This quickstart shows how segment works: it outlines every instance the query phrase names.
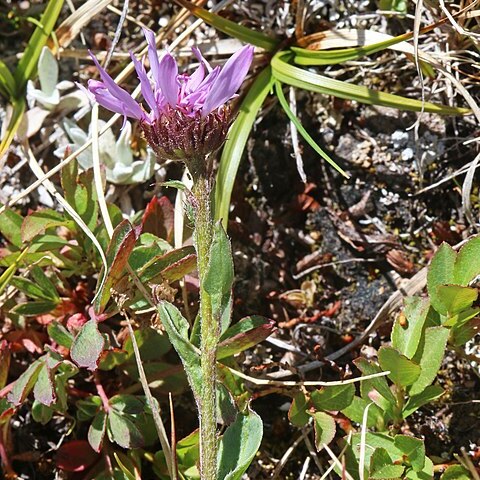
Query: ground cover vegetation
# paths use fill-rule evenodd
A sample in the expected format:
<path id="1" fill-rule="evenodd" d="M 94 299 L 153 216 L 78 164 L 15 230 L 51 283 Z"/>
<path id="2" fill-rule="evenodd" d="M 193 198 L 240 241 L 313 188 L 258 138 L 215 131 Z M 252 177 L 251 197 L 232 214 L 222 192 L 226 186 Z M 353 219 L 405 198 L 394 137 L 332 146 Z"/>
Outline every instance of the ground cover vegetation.
<path id="1" fill-rule="evenodd" d="M 2 59 L 0 65 L 1 120 L 0 169 L 0 461 L 3 478 L 14 479 L 331 479 L 480 479 L 478 305 L 480 250 L 477 172 L 480 111 L 478 106 L 479 2 L 364 0 L 226 1 L 28 1 L 0 1 Z"/>

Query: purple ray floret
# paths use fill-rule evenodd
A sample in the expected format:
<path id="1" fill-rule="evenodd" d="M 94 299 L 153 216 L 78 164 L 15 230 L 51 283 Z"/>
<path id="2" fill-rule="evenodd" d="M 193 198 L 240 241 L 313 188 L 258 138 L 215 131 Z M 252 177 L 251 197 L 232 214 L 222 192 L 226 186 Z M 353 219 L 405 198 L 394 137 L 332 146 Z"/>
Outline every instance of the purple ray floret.
<path id="1" fill-rule="evenodd" d="M 126 91 L 117 85 L 114 81 L 99 64 L 95 57 L 91 54 L 92 58 L 100 73 L 101 81 L 89 80 L 88 87 L 98 103 L 109 110 L 140 121 L 144 124 L 152 126 L 166 115 L 172 115 L 172 110 L 191 118 L 204 118 L 223 106 L 234 97 L 246 76 L 253 58 L 253 47 L 248 45 L 239 50 L 228 60 L 223 68 L 217 67 L 212 69 L 196 47 L 192 49 L 200 64 L 196 71 L 190 75 L 178 73 L 177 62 L 167 51 L 159 61 L 156 48 L 154 32 L 144 28 L 144 33 L 147 40 L 150 71 L 148 75 L 142 61 L 132 58 L 141 86 L 142 95 L 149 108 L 148 112 Z"/>

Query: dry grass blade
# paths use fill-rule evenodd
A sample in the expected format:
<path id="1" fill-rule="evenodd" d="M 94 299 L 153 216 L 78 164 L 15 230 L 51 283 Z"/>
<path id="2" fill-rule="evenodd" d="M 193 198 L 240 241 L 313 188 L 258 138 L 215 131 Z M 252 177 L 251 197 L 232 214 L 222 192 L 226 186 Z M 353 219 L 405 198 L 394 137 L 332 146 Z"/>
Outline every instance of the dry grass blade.
<path id="1" fill-rule="evenodd" d="M 98 119 L 98 104 L 94 104 L 91 115 L 92 137 L 92 153 L 94 177 L 94 181 L 101 213 L 105 227 L 109 236 L 111 238 L 114 230 L 109 214 L 104 193 L 104 189 L 100 163 L 99 144 Z"/>
<path id="2" fill-rule="evenodd" d="M 349 446 L 351 439 L 351 433 L 349 433 L 347 440 L 338 457 L 335 457 L 335 456 L 328 447 L 328 446 L 325 448 L 329 454 L 332 459 L 335 458 L 339 461 L 337 462 L 340 463 L 340 459 L 342 458 L 346 451 Z M 320 480 L 324 480 L 328 477 L 335 467 L 336 465 L 335 461 L 334 461 L 325 472 L 320 479 Z"/>
<path id="3" fill-rule="evenodd" d="M 298 135 L 298 131 L 293 121 L 290 121 L 290 130 L 293 149 L 296 162 L 297 170 L 302 181 L 302 182 L 306 183 L 307 179 L 304 168 L 303 160 Z M 290 108 L 293 114 L 297 116 L 295 89 L 291 86 L 289 89 L 289 96 Z"/>
<path id="4" fill-rule="evenodd" d="M 348 480 L 354 480 L 352 476 L 345 470 L 341 462 L 340 461 L 339 457 L 337 457 L 329 447 L 328 445 L 324 444 L 323 443 L 323 447 L 333 461 L 333 467 L 337 467 L 342 474 L 342 479 L 344 478 Z"/>
<path id="5" fill-rule="evenodd" d="M 465 178 L 462 187 L 462 207 L 464 211 L 465 215 L 472 226 L 478 230 L 476 222 L 472 212 L 471 203 L 471 194 L 475 172 L 479 164 L 480 160 L 480 154 L 478 154 L 470 164 Z"/>
<path id="6" fill-rule="evenodd" d="M 360 377 L 353 378 L 340 381 L 332 381 L 328 382 L 320 381 L 302 381 L 298 382 L 294 381 L 286 381 L 266 379 L 260 379 L 252 377 L 232 368 L 227 367 L 230 371 L 234 375 L 257 385 L 289 387 L 314 386 L 326 387 L 331 386 L 336 386 L 360 382 L 366 380 L 373 378 L 386 376 L 390 374 L 390 372 L 386 371 Z"/>
<path id="7" fill-rule="evenodd" d="M 368 418 L 368 411 L 372 403 L 371 403 L 366 406 L 363 415 L 361 430 L 360 452 L 359 455 L 359 476 L 360 480 L 364 480 L 365 476 L 364 471 L 365 473 L 365 465 L 366 443 L 367 426 Z"/>
<path id="8" fill-rule="evenodd" d="M 49 180 L 44 177 L 43 172 L 30 147 L 26 144 L 24 147 L 26 155 L 28 156 L 30 168 L 41 184 L 43 184 L 46 189 L 58 202 L 74 220 L 96 247 L 102 260 L 105 271 L 107 268 L 107 261 L 104 253 L 102 247 L 93 233 L 74 209 L 56 189 L 55 185 Z"/>
<path id="9" fill-rule="evenodd" d="M 83 27 L 89 23 L 93 17 L 110 4 L 113 0 L 89 0 L 83 4 L 83 5 L 70 15 L 67 19 L 62 22 L 56 30 L 56 35 L 59 46 L 65 48 L 72 42 L 81 31 Z"/>
<path id="10" fill-rule="evenodd" d="M 478 49 L 480 39 L 480 34 L 474 33 L 464 29 L 463 27 L 458 24 L 454 17 L 447 8 L 445 4 L 444 0 L 439 0 L 439 5 L 443 13 L 448 19 L 455 30 L 461 35 L 469 37 L 476 45 Z M 473 7 L 480 2 L 476 0 L 468 6 L 471 10 Z M 469 13 L 474 13 L 473 11 Z"/>

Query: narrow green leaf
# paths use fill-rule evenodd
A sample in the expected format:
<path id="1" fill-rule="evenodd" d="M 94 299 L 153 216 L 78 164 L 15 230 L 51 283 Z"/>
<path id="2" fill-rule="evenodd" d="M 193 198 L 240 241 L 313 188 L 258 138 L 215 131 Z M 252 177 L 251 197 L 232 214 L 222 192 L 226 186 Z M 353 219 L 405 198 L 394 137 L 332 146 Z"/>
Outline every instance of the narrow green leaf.
<path id="1" fill-rule="evenodd" d="M 21 228 L 23 221 L 23 217 L 11 209 L 7 208 L 5 211 L 0 214 L 0 233 L 13 245 L 18 248 L 22 248 Z"/>
<path id="2" fill-rule="evenodd" d="M 108 412 L 108 423 L 107 421 L 109 435 L 111 439 L 123 448 L 129 449 L 142 447 L 144 444 L 144 437 L 136 425 L 129 417 L 118 413 L 113 409 Z"/>
<path id="3" fill-rule="evenodd" d="M 215 202 L 215 218 L 222 221 L 225 228 L 227 228 L 231 196 L 238 169 L 243 153 L 245 146 L 258 113 L 273 84 L 273 79 L 271 73 L 271 68 L 267 67 L 258 75 L 248 92 L 240 107 L 239 112 L 235 121 L 230 129 L 228 137 L 223 149 L 220 163 L 216 179 Z"/>
<path id="4" fill-rule="evenodd" d="M 236 405 L 235 400 L 232 394 L 225 385 L 224 386 L 221 382 L 217 382 L 216 387 L 216 400 L 217 422 L 223 425 L 228 426 L 232 424 L 235 420 L 239 411 Z"/>
<path id="5" fill-rule="evenodd" d="M 144 282 L 151 282 L 158 278 L 162 278 L 165 273 L 167 276 L 174 275 L 170 268 L 176 268 L 173 266 L 180 266 L 183 259 L 187 259 L 189 267 L 195 259 L 195 249 L 191 246 L 187 246 L 176 249 L 151 257 L 142 267 L 138 272 L 140 279 Z M 138 263 L 139 261 L 138 257 L 133 260 Z"/>
<path id="6" fill-rule="evenodd" d="M 339 411 L 345 409 L 352 403 L 355 393 L 355 385 L 350 383 L 348 384 L 328 387 L 324 387 L 311 393 L 311 400 L 316 409 L 320 410 L 335 411 Z"/>
<path id="7" fill-rule="evenodd" d="M 440 397 L 444 392 L 443 388 L 437 385 L 429 385 L 421 392 L 416 395 L 410 396 L 403 410 L 402 414 L 403 418 L 406 418 L 424 405 Z"/>
<path id="8" fill-rule="evenodd" d="M 10 145 L 14 138 L 17 131 L 20 126 L 21 121 L 26 108 L 26 102 L 23 96 L 13 100 L 11 104 L 12 108 L 10 119 L 3 138 L 0 143 L 0 158 L 6 153 Z"/>
<path id="9" fill-rule="evenodd" d="M 0 275 L 0 294 L 9 286 L 10 282 L 16 271 L 21 261 L 27 257 L 28 247 L 21 252 L 16 252 L 13 254 L 12 263 L 8 266 L 4 272 Z M 1 266 L 6 266 L 5 264 Z"/>
<path id="10" fill-rule="evenodd" d="M 76 416 L 79 421 L 84 421 L 92 419 L 102 408 L 102 402 L 99 396 L 95 395 L 91 395 L 83 399 L 78 400 L 75 404 L 76 410 Z"/>
<path id="11" fill-rule="evenodd" d="M 200 367 L 200 359 L 198 350 L 191 344 L 188 338 L 188 332 L 189 326 L 188 321 L 184 318 L 179 310 L 173 305 L 167 302 L 163 301 L 156 307 L 162 323 L 174 348 L 177 352 L 184 366 L 191 387 L 196 398 L 198 399 L 202 386 L 202 375 Z"/>
<path id="12" fill-rule="evenodd" d="M 342 410 L 342 413 L 352 421 L 362 425 L 365 410 L 369 404 L 370 406 L 368 410 L 367 427 L 372 428 L 376 427 L 379 428 L 379 424 L 383 424 L 385 414 L 376 404 L 372 404 L 370 400 L 366 400 L 355 395 L 350 405 Z"/>
<path id="13" fill-rule="evenodd" d="M 28 316 L 36 316 L 48 313 L 55 309 L 59 303 L 49 300 L 39 300 L 35 301 L 17 304 L 11 311 L 19 315 Z"/>
<path id="14" fill-rule="evenodd" d="M 407 297 L 405 300 L 405 311 L 395 320 L 392 332 L 392 346 L 409 359 L 413 358 L 420 342 L 423 330 L 430 306 L 429 300 L 418 297 Z"/>
<path id="15" fill-rule="evenodd" d="M 235 422 L 227 428 L 220 440 L 218 452 L 218 473 L 217 478 L 227 480 L 240 480 L 252 461 L 261 444 L 263 432 L 263 426 L 261 418 L 254 411 L 248 410 L 248 415 L 238 414 Z"/>
<path id="16" fill-rule="evenodd" d="M 323 94 L 330 95 L 367 104 L 379 105 L 403 110 L 414 111 L 422 111 L 441 114 L 453 115 L 469 113 L 470 110 L 425 102 L 370 89 L 366 87 L 353 84 L 323 76 L 292 65 L 288 62 L 293 58 L 291 53 L 283 51 L 275 54 L 271 62 L 272 72 L 274 77 L 281 82 L 300 88 Z"/>
<path id="17" fill-rule="evenodd" d="M 437 290 L 440 301 L 442 302 L 449 316 L 457 314 L 464 310 L 469 309 L 476 300 L 478 296 L 478 290 L 474 288 L 451 284 L 449 285 L 441 285 L 437 286 Z"/>
<path id="18" fill-rule="evenodd" d="M 217 355 L 218 360 L 234 355 L 254 346 L 266 339 L 274 332 L 274 322 L 259 316 L 247 317 L 241 320 L 225 332 L 218 346 Z"/>
<path id="19" fill-rule="evenodd" d="M 423 346 L 414 358 L 419 364 L 421 368 L 421 373 L 414 382 L 409 392 L 411 396 L 419 394 L 435 380 L 443 358 L 445 349 L 449 334 L 448 328 L 440 327 L 430 327 L 426 329 L 423 342 Z"/>
<path id="20" fill-rule="evenodd" d="M 33 282 L 27 278 L 14 276 L 10 281 L 11 285 L 15 287 L 19 290 L 24 293 L 31 298 L 35 299 L 52 300 L 51 296 L 49 292 L 45 292 L 38 284 Z"/>
<path id="21" fill-rule="evenodd" d="M 107 424 L 107 417 L 106 413 L 102 409 L 95 417 L 92 423 L 89 428 L 88 433 L 88 441 L 90 445 L 96 452 L 100 452 L 102 448 L 103 440 L 105 435 Z"/>
<path id="22" fill-rule="evenodd" d="M 447 311 L 442 301 L 437 288 L 440 285 L 450 284 L 454 282 L 454 267 L 457 254 L 447 243 L 442 243 L 434 255 L 428 268 L 427 279 L 427 286 L 428 292 L 432 306 L 442 315 L 446 315 Z"/>
<path id="23" fill-rule="evenodd" d="M 474 337 L 480 330 L 480 317 L 476 317 L 464 322 L 453 326 L 450 331 L 450 342 L 455 346 L 459 346 L 463 345 Z"/>
<path id="24" fill-rule="evenodd" d="M 50 0 L 40 20 L 39 24 L 32 35 L 20 60 L 14 75 L 16 84 L 17 94 L 20 95 L 26 85 L 27 81 L 31 79 L 35 73 L 39 57 L 44 46 L 54 27 L 63 5 L 63 0 Z"/>
<path id="25" fill-rule="evenodd" d="M 46 406 L 50 406 L 55 402 L 56 398 L 55 390 L 52 377 L 53 373 L 51 369 L 49 369 L 46 363 L 43 363 L 38 375 L 34 388 L 34 396 L 37 401 Z"/>
<path id="26" fill-rule="evenodd" d="M 0 92 L 5 98 L 7 100 L 11 101 L 16 95 L 16 87 L 14 78 L 12 74 L 5 63 L 0 60 Z"/>
<path id="27" fill-rule="evenodd" d="M 80 331 L 75 338 L 70 351 L 72 360 L 80 367 L 84 367 L 92 371 L 96 370 L 99 359 L 104 347 L 105 341 L 103 335 L 99 332 L 96 320 L 92 319 L 85 323 Z"/>
<path id="28" fill-rule="evenodd" d="M 222 224 L 219 220 L 213 227 L 213 240 L 210 248 L 208 269 L 203 280 L 203 287 L 210 297 L 212 310 L 212 314 L 216 321 L 221 324 L 221 332 L 225 331 L 229 326 L 231 319 L 230 310 L 232 290 L 234 275 L 234 268 L 230 242 L 224 229 Z"/>
<path id="29" fill-rule="evenodd" d="M 12 403 L 15 406 L 19 406 L 26 398 L 34 386 L 34 385 L 43 366 L 43 362 L 39 359 L 30 365 L 27 369 L 15 382 L 11 392 L 8 396 L 8 401 Z"/>
<path id="30" fill-rule="evenodd" d="M 55 410 L 52 408 L 45 405 L 36 400 L 34 400 L 31 408 L 31 412 L 33 420 L 45 426 L 52 418 Z"/>
<path id="31" fill-rule="evenodd" d="M 385 377 L 377 377 L 369 380 L 361 381 L 362 397 L 364 391 L 368 391 L 372 388 L 374 389 L 392 406 L 396 404 L 396 399 L 389 387 Z M 363 375 L 370 375 L 378 373 L 382 371 L 378 366 L 369 361 L 361 357 L 354 360 L 354 363 Z"/>
<path id="32" fill-rule="evenodd" d="M 412 33 L 406 33 L 383 41 L 372 44 L 349 48 L 334 49 L 328 50 L 310 50 L 297 47 L 290 47 L 295 54 L 294 62 L 300 65 L 332 65 L 360 58 L 367 55 L 370 55 L 407 40 L 412 37 Z"/>
<path id="33" fill-rule="evenodd" d="M 273 51 L 277 46 L 279 41 L 261 33 L 222 17 L 217 14 L 213 13 L 196 6 L 185 0 L 174 0 L 179 4 L 190 11 L 194 15 L 203 20 L 208 24 L 231 37 L 236 38 L 244 42 L 263 48 L 268 51 Z"/>
<path id="34" fill-rule="evenodd" d="M 42 209 L 34 212 L 24 218 L 21 229 L 22 242 L 29 242 L 36 236 L 41 233 L 45 233 L 45 229 L 61 226 L 69 223 L 63 215 L 51 209 Z"/>
<path id="35" fill-rule="evenodd" d="M 453 276 L 453 283 L 467 286 L 476 276 L 480 274 L 480 234 L 470 239 L 460 250 L 457 255 L 454 267 Z"/>
<path id="36" fill-rule="evenodd" d="M 34 266 L 30 272 L 33 279 L 38 285 L 48 296 L 51 300 L 59 302 L 60 298 L 56 288 L 54 284 L 39 266 Z"/>
<path id="37" fill-rule="evenodd" d="M 106 253 L 107 265 L 108 266 L 105 280 L 102 284 L 104 268 L 103 265 L 98 278 L 97 287 L 97 292 L 94 303 L 95 312 L 99 314 L 103 312 L 111 296 L 111 290 L 122 276 L 130 255 L 135 245 L 137 237 L 136 232 L 128 220 L 124 220 L 115 228 Z"/>
<path id="38" fill-rule="evenodd" d="M 95 186 L 93 168 L 78 174 L 78 166 L 75 160 L 62 169 L 62 187 L 65 193 L 65 197 L 67 201 L 75 210 L 92 232 L 97 225 L 99 210 L 98 198 Z"/>
<path id="39" fill-rule="evenodd" d="M 276 80 L 275 84 L 275 88 L 276 94 L 282 107 L 287 115 L 290 121 L 293 122 L 299 132 L 307 143 L 326 161 L 345 177 L 349 179 L 349 175 L 326 153 L 315 141 L 309 134 L 305 129 L 298 119 L 291 110 L 285 97 L 282 90 L 282 84 Z"/>
<path id="40" fill-rule="evenodd" d="M 294 395 L 288 414 L 289 421 L 294 425 L 298 427 L 303 427 L 307 424 L 311 417 L 311 416 L 308 412 L 309 404 L 308 399 L 302 391 L 298 391 Z"/>
<path id="41" fill-rule="evenodd" d="M 312 414 L 314 421 L 315 445 L 318 452 L 323 449 L 325 444 L 327 445 L 334 439 L 336 430 L 335 422 L 334 418 L 330 415 L 324 412 L 316 412 Z"/>
<path id="42" fill-rule="evenodd" d="M 72 334 L 59 322 L 54 321 L 49 323 L 47 329 L 49 337 L 53 340 L 58 344 L 63 346 L 67 348 L 71 348 L 74 338 Z"/>
<path id="43" fill-rule="evenodd" d="M 405 386 L 413 384 L 419 377 L 421 372 L 420 366 L 401 354 L 395 349 L 391 347 L 381 347 L 378 352 L 379 363 L 383 370 L 390 371 L 389 378 L 395 383 L 401 386 Z"/>

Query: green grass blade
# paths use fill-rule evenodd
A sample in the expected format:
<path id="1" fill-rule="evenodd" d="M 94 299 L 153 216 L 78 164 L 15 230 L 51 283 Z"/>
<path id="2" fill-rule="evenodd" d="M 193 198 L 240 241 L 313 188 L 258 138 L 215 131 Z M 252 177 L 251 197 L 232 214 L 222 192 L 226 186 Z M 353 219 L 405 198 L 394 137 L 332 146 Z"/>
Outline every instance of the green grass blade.
<path id="1" fill-rule="evenodd" d="M 26 107 L 26 100 L 22 97 L 13 100 L 12 104 L 13 110 L 12 115 L 4 136 L 0 144 L 0 158 L 2 157 L 9 147 L 19 127 Z"/>
<path id="2" fill-rule="evenodd" d="M 4 96 L 8 100 L 12 100 L 15 96 L 16 90 L 14 78 L 10 71 L 4 62 L 0 60 L 0 94 Z"/>
<path id="3" fill-rule="evenodd" d="M 341 63 L 375 53 L 402 42 L 411 37 L 411 33 L 408 33 L 369 45 L 359 46 L 359 47 L 325 50 L 310 50 L 297 47 L 291 47 L 295 54 L 294 63 L 301 65 L 331 65 Z"/>
<path id="4" fill-rule="evenodd" d="M 230 202 L 232 192 L 235 179 L 245 146 L 258 112 L 261 107 L 273 84 L 272 76 L 270 67 L 266 67 L 258 76 L 248 92 L 240 107 L 239 113 L 229 132 L 228 138 L 223 149 L 220 165 L 218 169 L 215 196 L 215 215 L 217 220 L 221 218 L 225 227 L 227 226 Z"/>
<path id="5" fill-rule="evenodd" d="M 288 63 L 293 56 L 292 52 L 283 52 L 276 53 L 271 62 L 273 76 L 278 80 L 289 85 L 319 93 L 356 101 L 367 104 L 378 105 L 395 108 L 400 110 L 417 111 L 450 115 L 466 114 L 471 112 L 469 109 L 441 105 L 425 102 L 374 90 L 370 89 L 366 87 L 348 83 L 317 74 L 295 66 Z"/>
<path id="6" fill-rule="evenodd" d="M 38 59 L 43 48 L 52 32 L 63 5 L 63 0 L 50 0 L 40 20 L 41 25 L 37 26 L 29 41 L 24 53 L 18 64 L 14 77 L 17 85 L 16 91 L 18 96 L 22 94 L 28 80 L 32 78 L 36 70 Z"/>
<path id="7" fill-rule="evenodd" d="M 193 14 L 218 30 L 230 36 L 238 39 L 242 41 L 262 48 L 268 51 L 273 51 L 277 46 L 279 42 L 275 39 L 234 22 L 226 19 L 216 14 L 196 6 L 185 0 L 175 0 L 178 4 L 187 9 Z"/>
<path id="8" fill-rule="evenodd" d="M 283 93 L 282 89 L 282 85 L 279 81 L 275 81 L 275 91 L 281 105 L 291 122 L 293 122 L 298 131 L 309 145 L 325 160 L 331 165 L 340 173 L 346 178 L 350 178 L 348 174 L 323 150 L 321 148 L 309 134 L 305 129 L 299 120 L 294 114 L 290 108 Z"/>

